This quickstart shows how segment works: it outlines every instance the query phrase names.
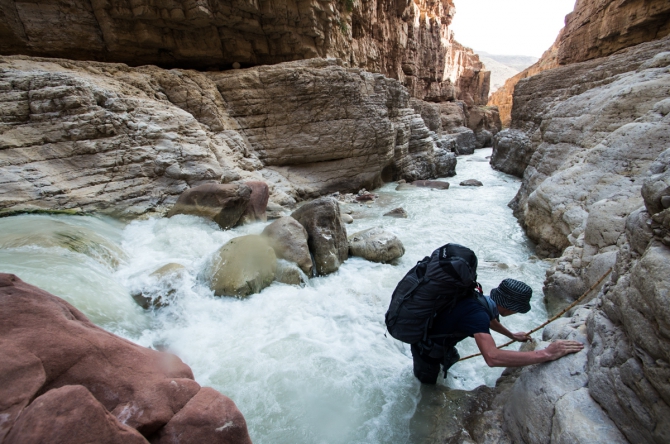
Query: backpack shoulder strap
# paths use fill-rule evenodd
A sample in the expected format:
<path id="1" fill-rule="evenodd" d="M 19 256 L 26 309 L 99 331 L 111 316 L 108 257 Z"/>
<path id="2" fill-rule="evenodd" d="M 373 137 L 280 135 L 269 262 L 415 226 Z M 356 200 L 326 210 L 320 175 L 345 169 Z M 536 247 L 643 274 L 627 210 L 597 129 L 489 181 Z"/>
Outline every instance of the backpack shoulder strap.
<path id="1" fill-rule="evenodd" d="M 498 320 L 498 315 L 497 310 L 494 309 L 483 294 L 475 290 L 475 299 L 485 310 L 488 315 L 490 320 L 494 319 Z"/>

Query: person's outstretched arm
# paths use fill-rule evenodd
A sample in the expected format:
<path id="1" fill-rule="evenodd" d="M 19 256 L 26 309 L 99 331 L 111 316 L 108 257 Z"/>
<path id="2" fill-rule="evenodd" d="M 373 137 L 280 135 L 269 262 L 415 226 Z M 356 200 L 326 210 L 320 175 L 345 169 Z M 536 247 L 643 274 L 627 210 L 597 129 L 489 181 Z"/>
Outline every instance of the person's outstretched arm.
<path id="1" fill-rule="evenodd" d="M 503 326 L 500 322 L 494 319 L 490 321 L 490 329 L 499 333 L 509 338 L 520 342 L 524 342 L 532 339 L 528 334 L 523 332 L 513 333 Z"/>
<path id="2" fill-rule="evenodd" d="M 579 342 L 567 340 L 556 341 L 549 345 L 546 349 L 526 352 L 503 350 L 497 348 L 495 342 L 490 334 L 484 333 L 478 333 L 474 335 L 477 345 L 489 367 L 518 367 L 541 363 L 555 360 L 568 354 L 581 351 L 585 346 Z"/>

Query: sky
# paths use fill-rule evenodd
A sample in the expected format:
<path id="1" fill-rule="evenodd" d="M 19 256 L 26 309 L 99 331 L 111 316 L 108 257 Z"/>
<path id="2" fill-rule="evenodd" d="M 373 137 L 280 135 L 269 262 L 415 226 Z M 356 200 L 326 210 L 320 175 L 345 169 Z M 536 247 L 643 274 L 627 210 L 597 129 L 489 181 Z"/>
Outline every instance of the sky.
<path id="1" fill-rule="evenodd" d="M 451 28 L 455 34 L 455 39 L 460 43 L 473 49 L 499 55 L 526 55 L 538 57 L 552 45 L 559 31 L 564 25 L 564 17 L 574 9 L 575 0 L 455 0 L 456 12 Z"/>

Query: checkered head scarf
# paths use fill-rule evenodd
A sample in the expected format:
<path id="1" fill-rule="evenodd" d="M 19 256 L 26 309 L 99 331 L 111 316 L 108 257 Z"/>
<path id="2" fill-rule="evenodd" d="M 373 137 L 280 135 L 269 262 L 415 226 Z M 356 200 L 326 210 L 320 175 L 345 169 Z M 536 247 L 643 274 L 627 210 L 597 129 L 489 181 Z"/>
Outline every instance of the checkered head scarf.
<path id="1" fill-rule="evenodd" d="M 497 288 L 491 290 L 490 297 L 499 305 L 517 313 L 527 313 L 530 309 L 530 304 L 529 302 L 532 296 L 532 290 L 528 285 L 523 282 L 512 279 L 504 279 Z"/>

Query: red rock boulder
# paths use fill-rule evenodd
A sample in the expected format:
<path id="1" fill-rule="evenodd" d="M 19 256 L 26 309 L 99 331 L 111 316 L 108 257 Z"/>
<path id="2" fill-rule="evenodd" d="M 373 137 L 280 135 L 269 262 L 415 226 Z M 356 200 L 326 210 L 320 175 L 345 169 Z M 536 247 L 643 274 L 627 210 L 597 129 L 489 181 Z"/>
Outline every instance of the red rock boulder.
<path id="1" fill-rule="evenodd" d="M 14 275 L 0 273 L 0 392 L 0 443 L 5 436 L 16 442 L 31 442 L 37 422 L 46 432 L 72 420 L 73 430 L 81 430 L 81 442 L 118 442 L 109 432 L 131 444 L 137 436 L 129 428 L 154 441 L 164 427 L 203 390 L 194 380 L 192 372 L 177 356 L 148 349 L 116 336 L 94 325 L 78 310 L 63 300 L 24 282 Z M 233 442 L 250 443 L 244 419 L 233 403 L 223 395 L 218 394 L 218 403 L 229 409 L 224 416 L 220 408 L 202 410 L 199 420 L 215 430 L 233 420 L 235 426 L 223 429 L 232 431 L 218 434 L 216 439 L 207 442 L 229 443 Z M 104 430 L 105 435 L 87 441 L 89 434 Z M 185 411 L 191 416 L 197 416 L 192 407 Z M 88 406 L 84 415 L 78 405 Z M 202 396 L 213 396 L 209 389 Z M 57 442 L 45 438 L 42 442 Z M 77 414 L 81 420 L 75 425 Z M 44 415 L 56 415 L 50 419 Z"/>

